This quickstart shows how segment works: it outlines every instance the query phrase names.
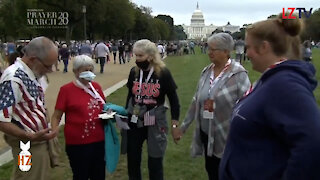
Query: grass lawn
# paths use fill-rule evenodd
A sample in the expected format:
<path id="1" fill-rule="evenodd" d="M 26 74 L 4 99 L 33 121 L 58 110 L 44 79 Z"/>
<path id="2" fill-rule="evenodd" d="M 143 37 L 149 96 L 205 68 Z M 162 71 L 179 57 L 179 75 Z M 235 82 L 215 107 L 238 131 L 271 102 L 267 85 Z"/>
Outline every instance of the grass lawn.
<path id="1" fill-rule="evenodd" d="M 194 122 L 177 146 L 174 144 L 171 135 L 168 136 L 168 144 L 166 154 L 164 160 L 164 169 L 165 179 L 170 180 L 192 180 L 196 179 L 202 180 L 207 178 L 206 172 L 204 166 L 204 158 L 196 158 L 194 159 L 190 157 L 190 147 L 194 126 Z M 201 71 L 209 62 L 207 55 L 201 54 L 197 51 L 198 55 L 175 56 L 171 56 L 166 59 L 166 63 L 174 78 L 178 87 L 178 94 L 181 106 L 181 110 L 180 121 L 182 121 L 188 108 L 195 90 Z M 72 175 L 66 155 L 63 148 L 62 158 L 63 162 L 63 166 L 52 170 L 51 180 L 65 180 L 72 179 Z M 128 179 L 126 165 L 126 155 L 121 155 L 119 164 L 115 173 L 107 175 L 106 179 L 111 180 L 124 180 Z M 107 98 L 107 101 L 124 106 L 127 94 L 127 89 L 125 86 Z M 320 49 L 313 49 L 313 62 L 317 70 L 317 74 L 316 76 L 319 83 L 320 77 Z M 12 166 L 12 162 L 0 167 L 0 180 L 6 180 L 10 177 Z M 260 73 L 252 71 L 250 62 L 245 60 L 244 66 L 248 71 L 250 79 L 253 83 L 255 81 L 260 77 Z M 147 160 L 146 151 L 144 148 L 142 166 L 143 179 L 148 179 Z M 319 86 L 314 92 L 318 105 L 320 105 L 320 89 Z M 59 138 L 62 145 L 64 145 L 63 131 L 61 131 Z M 168 119 L 170 114 L 171 113 L 167 113 Z"/>

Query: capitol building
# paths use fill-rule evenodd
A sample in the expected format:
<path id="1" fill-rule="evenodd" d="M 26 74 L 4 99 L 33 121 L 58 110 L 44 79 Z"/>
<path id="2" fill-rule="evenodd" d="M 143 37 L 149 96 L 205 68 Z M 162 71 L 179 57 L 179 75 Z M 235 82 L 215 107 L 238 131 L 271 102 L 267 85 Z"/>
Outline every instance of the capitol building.
<path id="1" fill-rule="evenodd" d="M 228 22 L 228 24 L 223 26 L 216 26 L 212 24 L 208 26 L 205 25 L 205 22 L 203 14 L 199 7 L 198 2 L 197 5 L 196 9 L 192 15 L 191 19 L 191 23 L 190 26 L 186 25 L 183 24 L 182 26 L 184 29 L 184 31 L 187 35 L 187 39 L 202 40 L 206 39 L 208 37 L 212 34 L 213 31 L 217 30 L 221 30 L 225 32 L 228 31 L 232 33 L 241 31 L 240 30 L 240 26 L 236 26 L 232 25 Z"/>

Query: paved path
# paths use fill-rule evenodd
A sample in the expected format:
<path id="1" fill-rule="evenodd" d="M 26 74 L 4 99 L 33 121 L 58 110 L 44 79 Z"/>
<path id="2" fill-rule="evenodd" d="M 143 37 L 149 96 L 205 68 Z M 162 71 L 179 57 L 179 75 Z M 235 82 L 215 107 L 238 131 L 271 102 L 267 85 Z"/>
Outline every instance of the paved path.
<path id="1" fill-rule="evenodd" d="M 124 64 L 113 64 L 113 61 L 105 65 L 104 72 L 103 74 L 99 74 L 100 68 L 99 64 L 95 64 L 95 72 L 97 76 L 94 80 L 101 85 L 105 95 L 110 95 L 110 92 L 114 91 L 118 87 L 125 84 L 129 74 L 130 69 L 135 65 L 134 60 L 132 60 L 128 63 Z M 68 69 L 68 73 L 62 73 L 63 67 L 62 61 L 59 65 L 60 72 L 58 71 L 48 74 L 49 80 L 49 86 L 46 92 L 46 100 L 47 106 L 49 113 L 53 113 L 56 100 L 60 87 L 65 84 L 75 79 L 74 75 L 72 71 L 72 61 L 70 61 Z M 0 162 L 1 160 L 1 154 L 8 151 L 8 145 L 4 142 L 3 138 L 3 134 L 4 133 L 0 132 Z M 113 87 L 109 89 L 109 87 Z M 1 167 L 1 161 L 0 164 Z"/>

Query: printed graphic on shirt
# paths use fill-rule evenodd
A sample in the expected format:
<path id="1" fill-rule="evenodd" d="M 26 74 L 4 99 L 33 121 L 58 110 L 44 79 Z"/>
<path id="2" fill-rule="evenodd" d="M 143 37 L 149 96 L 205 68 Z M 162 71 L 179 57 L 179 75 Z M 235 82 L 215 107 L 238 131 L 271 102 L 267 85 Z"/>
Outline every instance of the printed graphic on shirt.
<path id="1" fill-rule="evenodd" d="M 44 103 L 44 94 L 41 87 L 28 77 L 28 75 L 20 69 L 16 69 L 14 76 L 15 78 L 19 78 L 22 82 L 22 84 L 19 84 L 19 90 L 15 89 L 12 85 L 13 81 L 6 81 L 0 84 L 0 117 L 4 117 L 6 119 L 11 121 L 12 114 L 16 115 L 15 116 L 15 120 L 19 122 L 22 125 L 24 129 L 31 132 L 35 132 L 39 130 L 47 128 L 46 115 L 46 111 Z M 21 93 L 22 99 L 18 101 L 17 100 L 14 94 L 15 91 Z"/>
<path id="2" fill-rule="evenodd" d="M 21 79 L 27 90 L 30 95 L 35 99 L 37 99 L 37 98 L 40 94 L 39 90 L 36 84 L 30 79 L 26 73 L 19 69 L 18 69 L 15 74 L 14 77 L 19 77 L 17 78 Z"/>
<path id="3" fill-rule="evenodd" d="M 3 113 L 8 116 L 6 111 L 9 111 L 5 108 L 7 108 L 15 104 L 15 99 L 12 87 L 10 81 L 6 81 L 0 84 L 0 109 L 4 111 Z"/>
<path id="4" fill-rule="evenodd" d="M 134 82 L 133 83 L 132 92 L 135 96 L 135 102 L 138 103 L 142 103 L 148 105 L 149 105 L 157 104 L 156 97 L 157 99 L 160 94 L 160 90 L 161 86 L 158 79 L 154 80 L 155 79 L 151 79 L 148 83 L 143 82 L 140 89 L 139 80 L 136 78 Z M 141 89 L 141 92 L 138 91 Z"/>
<path id="5" fill-rule="evenodd" d="M 241 106 L 242 108 L 242 104 L 239 105 L 234 109 L 231 120 L 233 120 L 237 117 L 238 117 L 243 120 L 247 120 L 244 116 L 240 115 L 239 111 L 240 111 Z"/>
<path id="6" fill-rule="evenodd" d="M 85 121 L 85 125 L 83 133 L 81 137 L 84 139 L 85 137 L 89 137 L 92 131 L 95 131 L 97 125 L 95 121 L 97 117 L 94 116 L 96 113 L 101 111 L 100 109 L 100 105 L 98 99 L 90 98 L 90 100 L 87 105 L 88 105 L 89 119 L 86 119 Z"/>

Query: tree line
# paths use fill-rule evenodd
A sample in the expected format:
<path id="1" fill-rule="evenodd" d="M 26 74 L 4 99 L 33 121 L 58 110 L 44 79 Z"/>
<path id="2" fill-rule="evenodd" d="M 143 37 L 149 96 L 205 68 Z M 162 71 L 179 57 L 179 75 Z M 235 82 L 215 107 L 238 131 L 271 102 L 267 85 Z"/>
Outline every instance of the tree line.
<path id="1" fill-rule="evenodd" d="M 150 7 L 138 6 L 128 0 L 81 0 L 81 4 L 79 0 L 0 0 L 0 39 L 3 41 L 22 39 L 31 39 L 36 36 L 43 35 L 55 40 L 82 40 L 86 39 L 95 40 L 103 39 L 105 40 L 110 39 L 135 40 L 145 38 L 155 41 L 166 40 L 185 40 L 187 37 L 181 25 L 174 25 L 174 19 L 168 15 L 159 15 L 155 17 L 151 16 L 152 10 Z M 309 18 L 305 18 L 305 30 L 302 36 L 303 41 L 306 39 L 320 41 L 320 9 L 314 10 Z M 44 12 L 56 12 L 61 14 L 55 14 L 57 21 L 65 20 L 66 25 L 61 28 L 42 26 L 37 24 L 40 19 L 52 19 L 53 14 L 44 14 L 45 18 L 41 17 L 41 12 L 35 10 L 41 10 Z M 232 34 L 234 38 L 244 38 L 246 28 L 251 24 L 244 24 L 240 31 Z M 60 17 L 62 12 L 66 12 L 67 17 Z M 82 11 L 85 5 L 85 13 Z M 275 17 L 272 15 L 267 18 Z M 35 25 L 29 25 L 34 22 Z M 31 11 L 35 14 L 30 14 Z"/>
<path id="2" fill-rule="evenodd" d="M 92 40 L 105 39 L 103 40 L 112 39 L 133 40 L 145 38 L 155 41 L 164 40 L 175 40 L 186 39 L 186 35 L 183 30 L 182 26 L 175 26 L 173 18 L 167 15 L 159 15 L 153 18 L 151 8 L 142 6 L 139 7 L 128 0 L 85 0 L 83 1 L 73 0 L 0 0 L 0 39 L 3 41 L 22 39 L 30 39 L 39 35 L 43 35 L 55 40 L 81 40 L 88 39 Z"/>
<path id="3" fill-rule="evenodd" d="M 311 17 L 307 17 L 303 14 L 302 13 L 302 17 L 304 20 L 304 30 L 302 34 L 301 33 L 301 38 L 304 42 L 304 40 L 309 40 L 320 41 L 320 8 L 318 9 L 314 9 L 314 10 L 310 16 Z M 251 25 L 252 24 L 244 24 L 242 28 L 240 28 L 240 32 L 236 32 L 232 34 L 233 37 L 237 39 L 240 38 L 244 39 L 245 35 L 245 31 L 247 27 Z M 277 17 L 277 15 L 271 15 L 267 18 L 273 18 Z"/>

